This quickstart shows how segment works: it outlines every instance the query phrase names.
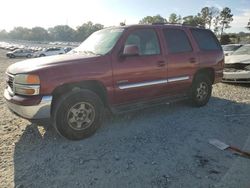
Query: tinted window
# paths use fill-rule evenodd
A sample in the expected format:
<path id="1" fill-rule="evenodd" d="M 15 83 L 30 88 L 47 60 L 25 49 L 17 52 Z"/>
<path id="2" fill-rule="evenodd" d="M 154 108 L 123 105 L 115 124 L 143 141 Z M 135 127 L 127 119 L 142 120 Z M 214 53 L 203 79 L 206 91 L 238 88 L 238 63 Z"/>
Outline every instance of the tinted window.
<path id="1" fill-rule="evenodd" d="M 218 41 L 212 32 L 208 30 L 196 29 L 191 29 L 193 35 L 198 45 L 201 50 L 221 50 L 221 47 Z"/>
<path id="2" fill-rule="evenodd" d="M 233 51 L 233 55 L 250 55 L 250 45 L 246 45 L 244 46 L 243 46 L 234 52 Z"/>
<path id="3" fill-rule="evenodd" d="M 166 43 L 170 53 L 179 53 L 188 52 L 192 51 L 192 48 L 188 38 L 186 34 L 183 30 L 177 29 L 173 29 L 167 28 L 169 29 L 164 29 L 164 32 Z"/>
<path id="4" fill-rule="evenodd" d="M 241 47 L 243 45 L 225 45 L 221 47 L 224 49 L 222 50 L 227 51 L 234 51 Z"/>
<path id="5" fill-rule="evenodd" d="M 137 45 L 139 49 L 139 54 L 142 55 L 155 55 L 160 54 L 160 49 L 158 40 L 157 35 L 153 29 L 139 29 L 139 30 L 132 32 L 128 37 L 125 43 L 125 45 Z"/>

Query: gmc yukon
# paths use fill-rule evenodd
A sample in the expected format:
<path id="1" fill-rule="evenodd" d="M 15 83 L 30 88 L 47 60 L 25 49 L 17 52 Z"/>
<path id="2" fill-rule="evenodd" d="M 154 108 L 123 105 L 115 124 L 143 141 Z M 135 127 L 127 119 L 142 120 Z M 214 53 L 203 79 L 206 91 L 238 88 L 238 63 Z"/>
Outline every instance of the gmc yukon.
<path id="1" fill-rule="evenodd" d="M 30 120 L 37 119 L 50 118 L 53 125 L 59 134 L 69 139 L 78 140 L 92 135 L 101 124 L 104 108 L 108 108 L 114 113 L 138 109 L 150 105 L 188 98 L 194 106 L 203 106 L 208 102 L 211 95 L 212 85 L 221 81 L 223 74 L 224 57 L 222 49 L 214 34 L 209 30 L 193 27 L 178 25 L 161 25 L 137 25 L 107 28 L 94 33 L 89 37 L 78 47 L 67 54 L 27 60 L 13 64 L 7 68 L 7 84 L 4 94 L 9 109 L 19 116 Z"/>

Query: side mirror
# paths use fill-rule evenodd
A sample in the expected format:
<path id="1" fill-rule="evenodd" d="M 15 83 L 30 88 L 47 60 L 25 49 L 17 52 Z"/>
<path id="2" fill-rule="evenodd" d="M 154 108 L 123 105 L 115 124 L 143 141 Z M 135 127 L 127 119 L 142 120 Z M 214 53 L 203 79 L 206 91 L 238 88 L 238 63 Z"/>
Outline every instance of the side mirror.
<path id="1" fill-rule="evenodd" d="M 124 57 L 129 56 L 135 56 L 139 55 L 139 49 L 137 45 L 125 45 L 122 56 L 126 56 Z"/>

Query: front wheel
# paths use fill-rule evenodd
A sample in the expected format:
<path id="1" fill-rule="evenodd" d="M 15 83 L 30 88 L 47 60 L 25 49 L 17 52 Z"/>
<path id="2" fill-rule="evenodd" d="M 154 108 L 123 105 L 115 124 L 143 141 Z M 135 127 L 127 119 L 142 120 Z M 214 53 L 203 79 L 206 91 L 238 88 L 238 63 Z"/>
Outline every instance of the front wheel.
<path id="1" fill-rule="evenodd" d="M 199 107 L 203 106 L 207 104 L 211 96 L 212 88 L 212 84 L 210 78 L 205 75 L 197 75 L 194 79 L 191 89 L 190 94 L 190 98 L 192 105 Z"/>
<path id="2" fill-rule="evenodd" d="M 72 91 L 65 95 L 60 97 L 55 103 L 55 108 L 52 112 L 53 124 L 57 132 L 61 135 L 71 140 L 79 140 L 90 136 L 95 133 L 95 132 L 99 127 L 101 123 L 103 110 L 103 104 L 97 94 L 89 90 L 85 89 L 80 89 L 82 90 Z"/>

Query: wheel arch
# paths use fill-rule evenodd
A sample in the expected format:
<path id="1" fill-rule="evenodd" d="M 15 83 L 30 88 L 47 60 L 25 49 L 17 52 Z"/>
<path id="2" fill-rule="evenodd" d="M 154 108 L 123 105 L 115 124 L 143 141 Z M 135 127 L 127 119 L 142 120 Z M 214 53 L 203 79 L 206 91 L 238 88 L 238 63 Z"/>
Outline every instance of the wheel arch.
<path id="1" fill-rule="evenodd" d="M 52 103 L 52 108 L 53 110 L 53 106 L 56 100 L 57 99 L 61 96 L 71 91 L 81 89 L 88 89 L 94 92 L 98 95 L 105 106 L 107 106 L 108 102 L 107 101 L 107 91 L 105 87 L 100 81 L 92 80 L 86 80 L 88 81 L 84 81 L 73 83 L 67 83 L 59 86 L 53 90 L 52 94 L 53 98 Z"/>
<path id="2" fill-rule="evenodd" d="M 195 80 L 198 75 L 204 75 L 208 76 L 208 77 L 211 81 L 212 85 L 214 83 L 215 79 L 215 70 L 211 67 L 205 67 L 207 68 L 202 68 L 198 70 L 195 74 L 193 78 L 193 82 Z"/>

